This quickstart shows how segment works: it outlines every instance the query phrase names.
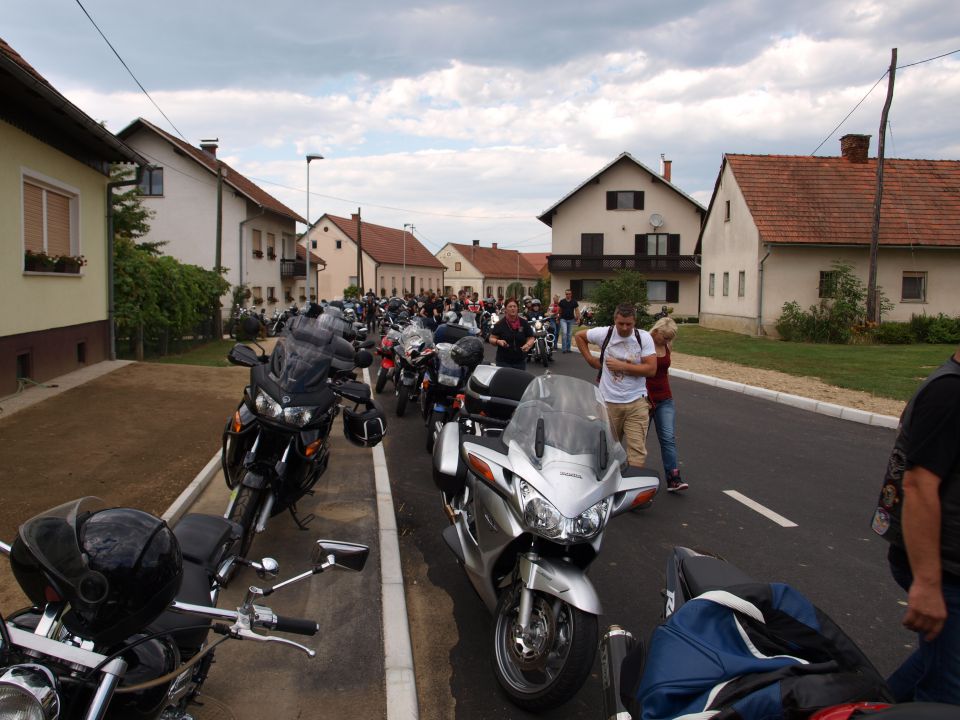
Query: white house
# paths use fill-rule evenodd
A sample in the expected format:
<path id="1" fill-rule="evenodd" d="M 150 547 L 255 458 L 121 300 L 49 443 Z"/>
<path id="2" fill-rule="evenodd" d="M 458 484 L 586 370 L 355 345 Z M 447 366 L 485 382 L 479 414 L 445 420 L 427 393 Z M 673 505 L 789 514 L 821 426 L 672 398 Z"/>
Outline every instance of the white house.
<path id="1" fill-rule="evenodd" d="M 435 256 L 446 266 L 445 278 L 446 292 L 455 292 L 463 289 L 469 293 L 477 292 L 481 297 L 505 298 L 507 290 L 511 283 L 520 282 L 524 288 L 524 294 L 532 294 L 534 286 L 541 275 L 519 251 L 499 248 L 496 242 L 490 247 L 481 247 L 478 240 L 474 240 L 470 245 L 455 243 L 446 243 Z"/>

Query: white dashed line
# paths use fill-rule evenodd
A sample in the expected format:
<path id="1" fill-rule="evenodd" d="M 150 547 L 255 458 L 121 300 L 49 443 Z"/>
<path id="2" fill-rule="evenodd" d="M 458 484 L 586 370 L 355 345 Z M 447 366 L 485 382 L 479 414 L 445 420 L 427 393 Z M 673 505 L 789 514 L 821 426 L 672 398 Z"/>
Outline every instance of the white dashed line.
<path id="1" fill-rule="evenodd" d="M 781 526 L 786 528 L 797 527 L 797 524 L 738 492 L 734 490 L 725 490 L 724 493 Z"/>

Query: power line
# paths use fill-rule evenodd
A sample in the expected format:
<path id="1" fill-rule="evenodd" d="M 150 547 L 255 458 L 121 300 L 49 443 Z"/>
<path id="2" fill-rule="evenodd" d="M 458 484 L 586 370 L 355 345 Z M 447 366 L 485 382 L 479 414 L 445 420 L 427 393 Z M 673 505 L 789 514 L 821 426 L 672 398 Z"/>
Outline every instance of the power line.
<path id="1" fill-rule="evenodd" d="M 866 94 L 843 119 L 821 142 L 809 155 L 814 155 L 836 132 L 867 98 L 887 75 L 889 70 L 882 75 Z"/>
<path id="2" fill-rule="evenodd" d="M 929 62 L 958 53 L 960 53 L 960 49 L 955 50 L 935 56 L 927 59 L 904 65 L 897 66 L 898 70 Z"/>
<path id="3" fill-rule="evenodd" d="M 76 0 L 78 5 L 90 21 L 124 67 L 142 91 L 150 101 L 182 139 L 187 140 L 184 136 L 170 119 L 163 111 L 136 77 L 123 59 L 80 1 Z"/>

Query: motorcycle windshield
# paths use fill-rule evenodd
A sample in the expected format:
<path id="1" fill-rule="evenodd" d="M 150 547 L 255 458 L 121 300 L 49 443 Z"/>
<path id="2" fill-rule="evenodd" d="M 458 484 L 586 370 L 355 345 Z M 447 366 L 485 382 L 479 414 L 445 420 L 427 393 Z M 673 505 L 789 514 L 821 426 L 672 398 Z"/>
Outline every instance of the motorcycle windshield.
<path id="1" fill-rule="evenodd" d="M 459 323 L 460 325 L 468 328 L 475 329 L 478 327 L 475 313 L 470 311 L 462 311 Z"/>
<path id="2" fill-rule="evenodd" d="M 515 443 L 535 467 L 541 467 L 552 456 L 581 456 L 578 461 L 587 464 L 599 478 L 605 475 L 608 468 L 621 465 L 626 459 L 625 451 L 612 435 L 605 405 L 596 386 L 586 381 L 566 376 L 544 375 L 536 378 L 528 385 L 502 436 L 505 444 Z M 538 438 L 542 436 L 543 447 L 538 455 Z"/>
<path id="3" fill-rule="evenodd" d="M 405 351 L 410 352 L 414 350 L 421 351 L 429 347 L 434 347 L 434 342 L 433 333 L 430 329 L 417 325 L 412 324 L 403 329 L 401 336 L 401 343 Z"/>
<path id="4" fill-rule="evenodd" d="M 300 315 L 293 318 L 272 353 L 270 363 L 270 376 L 283 390 L 292 394 L 305 393 L 314 390 L 327 379 L 332 365 L 336 362 L 338 368 L 353 358 L 353 347 L 341 335 L 342 319 L 323 314 L 315 319 Z"/>
<path id="5" fill-rule="evenodd" d="M 29 550 L 31 556 L 44 570 L 47 575 L 61 583 L 61 591 L 73 588 L 80 597 L 80 584 L 89 576 L 86 561 L 79 544 L 77 529 L 78 522 L 90 513 L 105 509 L 107 505 L 97 497 L 84 497 L 47 510 L 22 524 L 18 532 L 19 538 Z"/>

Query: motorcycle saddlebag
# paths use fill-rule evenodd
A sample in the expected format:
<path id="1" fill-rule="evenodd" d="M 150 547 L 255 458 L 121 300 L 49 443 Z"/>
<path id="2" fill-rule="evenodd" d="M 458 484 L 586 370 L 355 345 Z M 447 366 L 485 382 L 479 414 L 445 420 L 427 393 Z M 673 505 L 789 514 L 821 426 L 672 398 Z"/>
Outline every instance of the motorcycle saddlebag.
<path id="1" fill-rule="evenodd" d="M 480 365 L 474 371 L 468 381 L 465 397 L 465 404 L 468 412 L 475 414 L 485 414 L 497 419 L 506 420 L 511 417 L 527 387 L 533 379 L 533 375 L 525 371 L 512 368 L 503 368 L 487 365 Z"/>

